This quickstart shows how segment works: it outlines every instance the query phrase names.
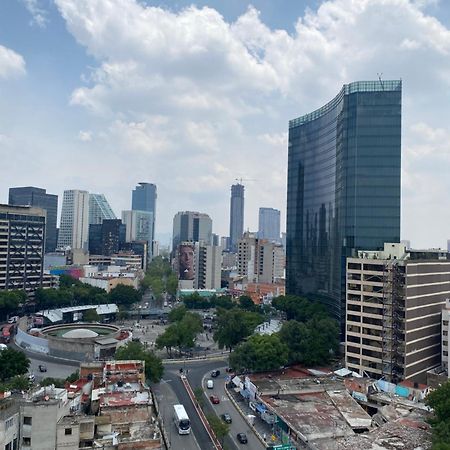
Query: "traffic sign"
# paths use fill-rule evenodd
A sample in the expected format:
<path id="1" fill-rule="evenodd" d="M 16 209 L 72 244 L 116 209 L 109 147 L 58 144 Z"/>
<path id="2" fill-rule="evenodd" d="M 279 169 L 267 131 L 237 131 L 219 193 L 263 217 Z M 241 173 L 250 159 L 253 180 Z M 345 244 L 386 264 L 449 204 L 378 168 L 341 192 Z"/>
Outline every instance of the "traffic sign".
<path id="1" fill-rule="evenodd" d="M 268 450 L 269 448 L 273 450 L 291 450 L 291 445 L 289 444 L 285 444 L 281 445 L 277 445 L 269 447 L 268 446 Z"/>

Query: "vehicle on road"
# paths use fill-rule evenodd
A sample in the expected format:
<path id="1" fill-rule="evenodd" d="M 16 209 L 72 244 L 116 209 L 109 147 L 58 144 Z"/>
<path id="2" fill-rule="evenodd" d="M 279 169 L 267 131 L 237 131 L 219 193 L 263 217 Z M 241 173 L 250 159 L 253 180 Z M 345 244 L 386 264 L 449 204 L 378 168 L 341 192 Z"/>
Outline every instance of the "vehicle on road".
<path id="1" fill-rule="evenodd" d="M 174 404 L 174 414 L 173 419 L 176 426 L 179 434 L 189 434 L 191 430 L 190 421 L 185 409 L 183 405 L 179 404 Z"/>
<path id="2" fill-rule="evenodd" d="M 248 442 L 248 441 L 247 437 L 245 433 L 238 433 L 237 436 L 236 435 L 238 441 L 242 444 L 247 444 Z"/>
<path id="3" fill-rule="evenodd" d="M 9 318 L 8 321 L 9 324 L 17 323 L 19 319 L 19 316 L 13 316 Z"/>
<path id="4" fill-rule="evenodd" d="M 220 401 L 219 397 L 215 395 L 211 395 L 210 398 L 211 403 L 214 404 L 219 404 L 220 402 Z"/>
<path id="5" fill-rule="evenodd" d="M 41 364 L 37 366 L 39 367 L 38 368 L 40 372 L 47 372 L 47 367 L 45 365 Z"/>
<path id="6" fill-rule="evenodd" d="M 211 373 L 211 377 L 218 377 L 220 374 L 220 370 L 213 370 Z"/>
<path id="7" fill-rule="evenodd" d="M 7 344 L 11 341 L 11 337 L 14 333 L 16 325 L 14 324 L 9 324 L 4 326 L 3 327 L 1 332 L 0 341 L 2 343 Z"/>
<path id="8" fill-rule="evenodd" d="M 35 381 L 35 375 L 32 373 L 31 372 L 28 376 L 28 378 L 29 382 L 34 383 Z"/>
<path id="9" fill-rule="evenodd" d="M 231 414 L 225 413 L 221 415 L 222 420 L 226 423 L 230 424 L 232 423 L 232 419 L 230 415 Z"/>
<path id="10" fill-rule="evenodd" d="M 213 380 L 209 379 L 208 379 L 206 384 L 208 389 L 212 389 L 214 388 L 214 384 Z"/>

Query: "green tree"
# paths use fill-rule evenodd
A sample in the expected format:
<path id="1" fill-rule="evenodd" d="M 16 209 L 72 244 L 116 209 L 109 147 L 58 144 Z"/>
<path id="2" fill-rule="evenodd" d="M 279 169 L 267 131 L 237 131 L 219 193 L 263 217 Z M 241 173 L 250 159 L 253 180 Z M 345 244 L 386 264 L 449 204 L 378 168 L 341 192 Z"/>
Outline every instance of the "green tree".
<path id="1" fill-rule="evenodd" d="M 211 305 L 210 301 L 206 298 L 200 296 L 198 292 L 195 292 L 190 295 L 183 298 L 183 302 L 185 306 L 189 309 L 206 309 L 210 307 Z"/>
<path id="2" fill-rule="evenodd" d="M 319 303 L 311 301 L 302 297 L 287 295 L 289 296 L 280 296 L 272 300 L 272 306 L 278 310 L 285 312 L 287 320 L 296 320 L 300 322 L 306 322 L 314 317 L 316 318 L 321 317 L 328 317 L 328 314 L 324 306 Z"/>
<path id="3" fill-rule="evenodd" d="M 65 381 L 72 383 L 76 381 L 80 378 L 80 374 L 79 370 L 77 370 L 71 374 L 67 377 Z"/>
<path id="4" fill-rule="evenodd" d="M 109 300 L 111 303 L 115 303 L 119 305 L 123 305 L 130 306 L 141 301 L 142 295 L 135 289 L 131 286 L 120 284 L 113 289 L 109 292 Z"/>
<path id="5" fill-rule="evenodd" d="M 178 288 L 178 279 L 175 273 L 171 273 L 171 274 L 167 276 L 166 283 L 166 289 L 167 293 L 173 297 L 176 295 Z"/>
<path id="6" fill-rule="evenodd" d="M 432 408 L 434 412 L 434 416 L 430 421 L 433 431 L 433 450 L 450 450 L 450 382 L 449 380 L 427 395 L 425 403 Z"/>
<path id="7" fill-rule="evenodd" d="M 221 444 L 223 445 L 224 440 L 225 436 L 229 433 L 230 427 L 231 426 L 220 419 L 214 414 L 207 414 L 206 417 L 214 433 Z"/>
<path id="8" fill-rule="evenodd" d="M 118 360 L 141 360 L 145 361 L 145 377 L 155 383 L 160 381 L 163 375 L 164 369 L 161 359 L 152 352 L 145 349 L 143 345 L 139 342 L 131 341 L 117 349 L 115 357 Z"/>
<path id="9" fill-rule="evenodd" d="M 168 315 L 168 318 L 171 323 L 181 321 L 187 312 L 187 309 L 185 305 L 180 305 L 170 311 Z"/>
<path id="10" fill-rule="evenodd" d="M 10 290 L 8 291 L 0 291 L 0 319 L 4 319 L 8 316 L 16 314 L 19 307 L 19 305 L 26 303 L 27 297 L 25 291 L 17 290 Z"/>
<path id="11" fill-rule="evenodd" d="M 14 389 L 25 391 L 29 389 L 30 385 L 30 381 L 27 376 L 21 375 L 17 375 L 4 382 L 5 383 L 0 383 L 0 392 L 2 392 L 12 390 L 16 390 Z"/>
<path id="12" fill-rule="evenodd" d="M 236 308 L 229 310 L 219 310 L 217 318 L 217 329 L 214 335 L 214 339 L 218 344 L 220 349 L 226 348 L 231 351 L 238 343 L 253 333 L 255 328 L 263 321 L 261 315 L 251 312 L 246 312 Z"/>
<path id="13" fill-rule="evenodd" d="M 17 375 L 25 374 L 28 370 L 30 364 L 30 360 L 26 357 L 24 353 L 20 351 L 17 351 L 11 348 L 7 348 L 7 349 L 0 351 L 0 380 L 3 381 L 7 380 Z"/>
<path id="14" fill-rule="evenodd" d="M 216 297 L 212 303 L 212 306 L 214 306 L 217 308 L 221 308 L 229 310 L 230 309 L 234 308 L 236 305 L 231 296 L 227 296 L 223 295 L 224 296 L 220 296 Z"/>
<path id="15" fill-rule="evenodd" d="M 88 322 L 100 322 L 100 317 L 96 310 L 97 309 L 90 309 L 83 312 L 83 321 Z"/>
<path id="16" fill-rule="evenodd" d="M 59 285 L 61 289 L 65 289 L 74 287 L 75 286 L 79 286 L 83 284 L 78 280 L 70 276 L 71 275 L 61 274 L 59 278 Z"/>
<path id="17" fill-rule="evenodd" d="M 202 388 L 200 387 L 195 387 L 197 388 L 193 389 L 194 395 L 197 402 L 201 409 L 202 408 L 203 410 L 204 404 L 204 392 Z"/>
<path id="18" fill-rule="evenodd" d="M 58 388 L 64 388 L 65 384 L 65 381 L 62 379 L 55 378 L 51 377 L 45 377 L 39 384 L 42 386 L 48 386 L 53 385 Z"/>
<path id="19" fill-rule="evenodd" d="M 271 335 L 253 335 L 246 341 L 238 345 L 234 351 L 230 354 L 230 366 L 239 371 L 257 371 L 255 372 L 274 370 L 286 365 L 288 361 L 288 348 L 286 344 L 281 341 L 276 333 Z"/>
<path id="20" fill-rule="evenodd" d="M 249 311 L 256 311 L 259 309 L 258 308 L 253 301 L 249 296 L 244 295 L 239 297 L 239 307 L 242 309 Z"/>

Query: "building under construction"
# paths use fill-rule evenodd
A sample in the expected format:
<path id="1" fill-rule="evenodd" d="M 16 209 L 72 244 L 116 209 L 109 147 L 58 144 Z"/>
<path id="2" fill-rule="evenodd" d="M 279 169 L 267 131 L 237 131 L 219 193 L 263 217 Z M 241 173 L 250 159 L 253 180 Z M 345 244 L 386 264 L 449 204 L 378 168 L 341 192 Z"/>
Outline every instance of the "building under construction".
<path id="1" fill-rule="evenodd" d="M 427 371 L 441 364 L 441 312 L 450 296 L 450 263 L 448 251 L 439 250 L 406 250 L 404 244 L 386 243 L 383 251 L 359 251 L 357 258 L 347 258 L 346 299 L 346 365 L 348 369 L 376 378 L 381 378 L 393 382 L 408 380 L 425 383 Z"/>

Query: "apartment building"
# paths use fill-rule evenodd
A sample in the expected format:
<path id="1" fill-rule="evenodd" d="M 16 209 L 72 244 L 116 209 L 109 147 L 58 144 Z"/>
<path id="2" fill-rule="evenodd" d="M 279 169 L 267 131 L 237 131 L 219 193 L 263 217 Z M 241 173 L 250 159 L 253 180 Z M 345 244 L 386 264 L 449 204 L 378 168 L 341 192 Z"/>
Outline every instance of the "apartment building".
<path id="1" fill-rule="evenodd" d="M 450 299 L 447 297 L 445 307 L 442 311 L 442 353 L 441 357 L 442 365 L 443 369 L 447 372 L 447 376 L 450 378 L 448 367 L 449 358 L 448 354 L 449 350 L 449 336 L 448 338 L 450 315 Z"/>
<path id="2" fill-rule="evenodd" d="M 394 382 L 409 380 L 416 382 L 425 382 L 427 371 L 441 364 L 441 312 L 450 294 L 450 262 L 448 252 L 440 250 L 407 250 L 403 244 L 385 243 L 383 251 L 359 251 L 357 258 L 347 258 L 346 297 L 346 365 L 348 369 L 377 378 L 382 378 Z"/>

